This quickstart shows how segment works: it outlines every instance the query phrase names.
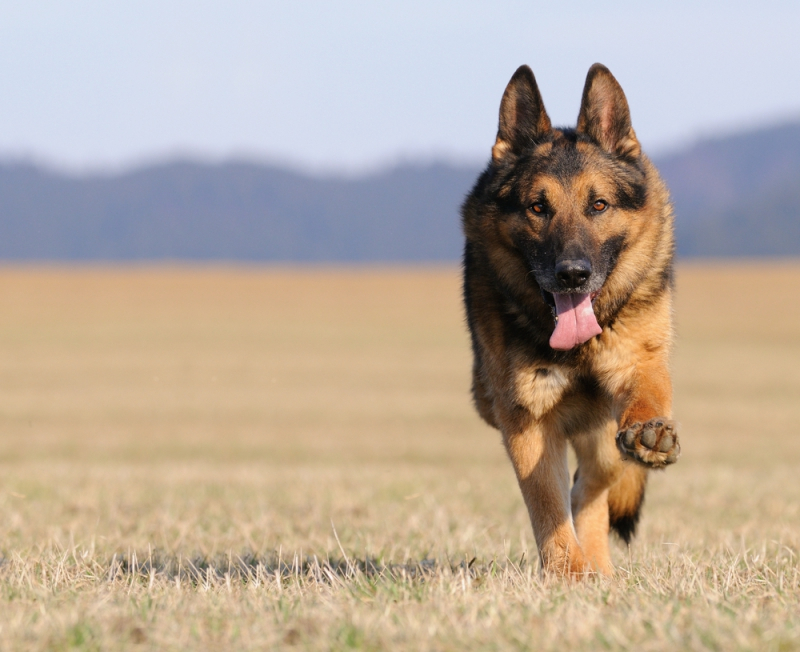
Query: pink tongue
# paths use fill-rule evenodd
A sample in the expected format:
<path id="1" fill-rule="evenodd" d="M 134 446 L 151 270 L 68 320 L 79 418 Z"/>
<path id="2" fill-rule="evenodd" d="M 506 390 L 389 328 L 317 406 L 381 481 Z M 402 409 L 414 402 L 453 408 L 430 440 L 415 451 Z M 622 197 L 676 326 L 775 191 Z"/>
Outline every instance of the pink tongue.
<path id="1" fill-rule="evenodd" d="M 552 349 L 568 350 L 587 341 L 596 335 L 600 334 L 602 330 L 597 321 L 592 307 L 590 294 L 553 294 L 556 306 L 556 312 L 558 317 L 555 328 L 549 342 Z"/>

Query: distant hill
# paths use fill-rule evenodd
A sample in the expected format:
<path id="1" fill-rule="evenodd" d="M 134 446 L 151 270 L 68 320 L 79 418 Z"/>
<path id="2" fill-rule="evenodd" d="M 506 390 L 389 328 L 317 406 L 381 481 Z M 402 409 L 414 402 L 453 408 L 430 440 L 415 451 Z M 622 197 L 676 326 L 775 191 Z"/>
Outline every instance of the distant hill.
<path id="1" fill-rule="evenodd" d="M 800 123 L 749 132 L 724 138 L 702 141 L 687 150 L 656 161 L 671 190 L 676 212 L 676 227 L 679 253 L 686 256 L 800 256 Z"/>
<path id="2" fill-rule="evenodd" d="M 312 177 L 275 166 L 240 162 L 213 164 L 177 162 L 146 166 L 126 174 L 71 176 L 27 164 L 0 163 L 0 260 L 220 260 L 243 261 L 453 261 L 459 259 L 462 245 L 457 209 L 480 171 L 476 166 L 404 165 L 356 179 Z M 671 189 L 676 207 L 679 254 L 686 256 L 735 256 L 800 255 L 800 123 L 702 142 L 685 151 L 656 160 Z"/>
<path id="3" fill-rule="evenodd" d="M 245 163 L 207 164 L 178 162 L 148 167 L 116 176 L 70 177 L 27 165 L 0 165 L 0 258 L 8 260 L 59 260 L 212 259 L 264 261 L 385 261 L 455 260 L 460 256 L 461 238 L 456 210 L 477 172 L 444 165 L 403 166 L 356 180 L 311 177 L 272 166 Z"/>

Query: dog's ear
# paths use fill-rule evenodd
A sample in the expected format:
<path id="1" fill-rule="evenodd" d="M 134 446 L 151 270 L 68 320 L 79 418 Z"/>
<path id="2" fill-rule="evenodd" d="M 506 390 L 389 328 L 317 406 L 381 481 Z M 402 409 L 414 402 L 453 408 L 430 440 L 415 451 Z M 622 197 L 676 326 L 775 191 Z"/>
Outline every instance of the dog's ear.
<path id="1" fill-rule="evenodd" d="M 496 142 L 492 149 L 492 158 L 496 163 L 510 156 L 517 155 L 541 138 L 551 130 L 551 123 L 544 106 L 534 75 L 528 66 L 524 65 L 518 68 L 507 85 L 500 105 L 499 127 Z"/>
<path id="2" fill-rule="evenodd" d="M 596 62 L 589 70 L 583 92 L 582 101 L 577 126 L 577 132 L 586 134 L 601 146 L 606 152 L 616 155 L 635 158 L 640 155 L 641 149 L 631 124 L 630 112 L 626 98 L 620 85 L 607 68 Z"/>

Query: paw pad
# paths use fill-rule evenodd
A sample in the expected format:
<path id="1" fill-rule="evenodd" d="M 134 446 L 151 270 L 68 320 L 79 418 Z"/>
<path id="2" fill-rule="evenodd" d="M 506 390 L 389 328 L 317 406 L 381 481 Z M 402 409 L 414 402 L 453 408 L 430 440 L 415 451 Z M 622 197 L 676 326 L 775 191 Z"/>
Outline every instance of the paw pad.
<path id="1" fill-rule="evenodd" d="M 643 423 L 636 423 L 624 430 L 618 432 L 616 440 L 618 448 L 625 458 L 631 458 L 640 463 L 656 468 L 661 467 L 674 463 L 680 455 L 680 447 L 674 421 L 662 418 L 656 418 Z"/>

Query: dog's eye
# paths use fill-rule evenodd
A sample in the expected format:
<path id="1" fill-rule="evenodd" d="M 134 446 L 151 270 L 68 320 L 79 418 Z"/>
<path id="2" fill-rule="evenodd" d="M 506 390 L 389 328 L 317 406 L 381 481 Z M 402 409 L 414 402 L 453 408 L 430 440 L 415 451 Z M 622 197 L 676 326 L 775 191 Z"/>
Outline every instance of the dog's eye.
<path id="1" fill-rule="evenodd" d="M 593 210 L 596 212 L 602 212 L 608 207 L 608 203 L 604 200 L 600 199 L 595 201 L 592 206 Z"/>
<path id="2" fill-rule="evenodd" d="M 539 202 L 535 203 L 533 203 L 529 208 L 529 210 L 537 214 L 544 214 L 545 212 L 545 208 L 543 204 Z"/>

